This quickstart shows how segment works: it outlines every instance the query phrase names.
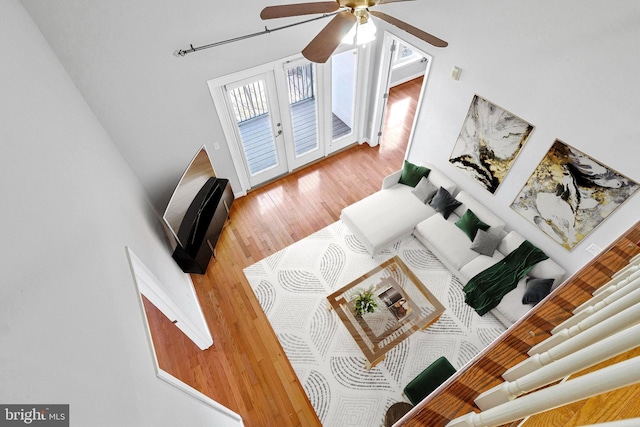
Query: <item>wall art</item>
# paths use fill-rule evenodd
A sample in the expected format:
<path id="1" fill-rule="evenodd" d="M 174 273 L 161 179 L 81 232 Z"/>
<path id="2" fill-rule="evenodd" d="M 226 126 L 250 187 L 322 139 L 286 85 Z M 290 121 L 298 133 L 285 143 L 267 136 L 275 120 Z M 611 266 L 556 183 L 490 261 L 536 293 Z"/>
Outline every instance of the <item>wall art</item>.
<path id="1" fill-rule="evenodd" d="M 546 155 L 537 167 L 511 205 L 513 209 L 567 249 L 571 250 L 638 189 L 638 183 L 616 172 L 578 150 L 560 141 L 556 140 Z"/>
<path id="2" fill-rule="evenodd" d="M 489 192 L 494 193 L 503 180 L 532 131 L 534 126 L 500 107 L 475 94 L 472 101 L 449 161 L 456 166 L 464 170 L 483 185 Z"/>

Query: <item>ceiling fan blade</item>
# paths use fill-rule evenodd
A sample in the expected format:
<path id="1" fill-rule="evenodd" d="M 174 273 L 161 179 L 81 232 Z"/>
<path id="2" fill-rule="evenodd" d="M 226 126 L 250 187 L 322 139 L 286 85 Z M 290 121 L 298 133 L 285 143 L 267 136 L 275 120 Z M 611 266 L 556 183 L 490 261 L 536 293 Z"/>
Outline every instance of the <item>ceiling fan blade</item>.
<path id="1" fill-rule="evenodd" d="M 340 5 L 335 1 L 326 1 L 322 2 L 303 3 L 295 4 L 291 4 L 265 7 L 261 12 L 260 16 L 263 20 L 295 16 L 313 14 L 332 13 L 340 9 Z"/>
<path id="2" fill-rule="evenodd" d="M 370 14 L 395 26 L 437 47 L 444 47 L 449 46 L 447 42 L 421 30 L 405 22 L 383 13 L 375 11 L 369 11 Z"/>
<path id="3" fill-rule="evenodd" d="M 344 37 L 356 22 L 356 18 L 351 12 L 340 12 L 330 21 L 302 51 L 303 56 L 312 62 L 321 63 L 325 63 L 339 45 Z"/>

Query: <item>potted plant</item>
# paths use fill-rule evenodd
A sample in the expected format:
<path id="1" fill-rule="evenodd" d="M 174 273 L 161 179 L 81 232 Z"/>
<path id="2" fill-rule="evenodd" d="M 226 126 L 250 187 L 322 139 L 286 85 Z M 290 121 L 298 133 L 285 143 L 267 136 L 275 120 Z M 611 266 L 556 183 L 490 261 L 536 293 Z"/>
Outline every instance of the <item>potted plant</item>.
<path id="1" fill-rule="evenodd" d="M 374 287 L 372 286 L 365 290 L 360 291 L 357 296 L 355 300 L 355 315 L 361 316 L 367 313 L 373 313 L 377 306 L 377 302 L 375 300 Z"/>

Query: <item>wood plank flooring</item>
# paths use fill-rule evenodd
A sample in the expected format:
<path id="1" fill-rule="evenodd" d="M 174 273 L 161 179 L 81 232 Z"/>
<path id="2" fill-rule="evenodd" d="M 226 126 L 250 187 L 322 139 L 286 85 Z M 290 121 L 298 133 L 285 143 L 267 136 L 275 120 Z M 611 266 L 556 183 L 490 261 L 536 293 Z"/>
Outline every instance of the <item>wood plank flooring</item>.
<path id="1" fill-rule="evenodd" d="M 214 337 L 214 347 L 201 352 L 161 313 L 146 300 L 145 305 L 157 355 L 161 368 L 241 415 L 246 426 L 319 426 L 319 422 L 283 351 L 242 272 L 243 268 L 336 221 L 342 208 L 378 190 L 383 177 L 401 167 L 411 124 L 394 118 L 385 128 L 382 144 L 376 147 L 356 146 L 268 185 L 236 200 L 231 211 L 231 219 L 221 236 L 217 251 L 217 261 L 210 266 L 206 275 L 193 277 L 205 316 Z M 548 331 L 568 317 L 574 307 L 586 300 L 594 289 L 602 284 L 634 254 L 640 252 L 640 224 L 636 226 L 567 283 L 557 298 L 532 312 L 527 320 L 513 329 L 512 333 L 495 343 L 476 363 L 438 394 L 429 398 L 406 425 L 413 426 L 443 426 L 451 419 L 477 409 L 472 400 L 481 392 L 498 383 L 503 372 L 525 358 L 528 349 L 548 336 Z M 573 425 L 606 420 L 613 412 L 624 418 L 640 417 L 640 410 L 634 403 L 640 387 L 631 387 L 621 391 L 621 397 L 607 397 L 584 401 L 544 418 L 530 420 L 526 426 Z M 397 127 L 405 129 L 396 137 L 391 136 Z M 390 103 L 394 103 L 393 96 L 403 91 L 391 90 Z M 411 106 L 406 112 L 412 117 Z"/>
<path id="2" fill-rule="evenodd" d="M 217 261 L 210 264 L 206 275 L 192 275 L 202 308 L 214 339 L 214 346 L 204 351 L 200 350 L 148 301 L 144 303 L 159 364 L 161 368 L 242 416 L 245 426 L 316 426 L 320 423 L 242 271 L 247 266 L 338 220 L 342 208 L 379 190 L 383 177 L 401 168 L 422 78 L 402 85 L 403 90 L 391 91 L 389 104 L 394 103 L 394 91 L 403 102 L 409 92 L 415 99 L 406 103 L 409 120 L 395 119 L 384 130 L 398 134 L 394 139 L 372 148 L 367 145 L 355 146 L 252 192 L 236 200 L 231 210 L 231 219 L 223 231 L 216 250 Z M 415 89 L 407 92 L 407 87 L 412 85 Z"/>

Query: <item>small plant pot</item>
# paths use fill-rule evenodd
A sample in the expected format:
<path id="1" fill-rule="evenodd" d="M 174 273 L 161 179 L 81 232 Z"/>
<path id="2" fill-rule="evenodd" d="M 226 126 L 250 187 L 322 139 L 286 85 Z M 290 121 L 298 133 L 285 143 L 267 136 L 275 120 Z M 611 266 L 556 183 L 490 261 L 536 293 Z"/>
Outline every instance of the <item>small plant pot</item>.
<path id="1" fill-rule="evenodd" d="M 374 288 L 372 287 L 368 289 L 360 292 L 355 299 L 354 310 L 356 316 L 362 316 L 367 313 L 373 313 L 377 305 L 376 297 L 374 293 Z"/>

